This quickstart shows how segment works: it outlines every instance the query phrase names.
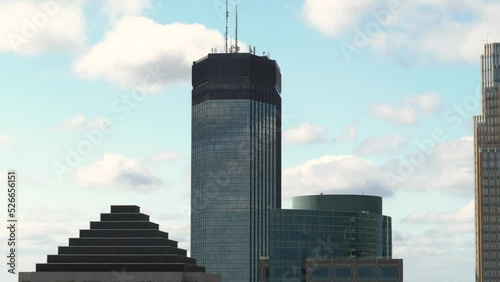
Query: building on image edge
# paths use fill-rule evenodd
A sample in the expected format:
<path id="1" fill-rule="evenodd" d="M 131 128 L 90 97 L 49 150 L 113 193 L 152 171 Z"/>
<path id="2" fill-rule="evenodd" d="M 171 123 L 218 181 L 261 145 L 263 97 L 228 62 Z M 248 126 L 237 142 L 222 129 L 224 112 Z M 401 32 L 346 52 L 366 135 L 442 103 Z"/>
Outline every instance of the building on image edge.
<path id="1" fill-rule="evenodd" d="M 500 43 L 489 43 L 484 45 L 484 52 L 481 59 L 482 114 L 474 117 L 474 136 L 475 198 L 476 276 L 476 282 L 495 282 L 500 281 L 500 243 L 500 218 L 499 214 L 500 208 L 499 194 L 500 180 L 500 64 Z"/>

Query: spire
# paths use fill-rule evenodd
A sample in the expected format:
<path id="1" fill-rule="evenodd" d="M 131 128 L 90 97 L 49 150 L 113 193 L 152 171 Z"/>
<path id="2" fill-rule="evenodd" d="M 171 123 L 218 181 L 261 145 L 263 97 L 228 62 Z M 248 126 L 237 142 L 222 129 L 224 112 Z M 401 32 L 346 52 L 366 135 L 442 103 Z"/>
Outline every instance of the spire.
<path id="1" fill-rule="evenodd" d="M 236 12 L 235 10 L 236 16 L 236 20 L 235 37 L 235 52 L 237 53 L 239 52 L 238 39 L 238 6 L 236 3 Z"/>
<path id="2" fill-rule="evenodd" d="M 225 35 L 225 53 L 229 52 L 228 51 L 228 19 L 229 15 L 228 6 L 228 0 L 226 0 L 226 18 Z"/>

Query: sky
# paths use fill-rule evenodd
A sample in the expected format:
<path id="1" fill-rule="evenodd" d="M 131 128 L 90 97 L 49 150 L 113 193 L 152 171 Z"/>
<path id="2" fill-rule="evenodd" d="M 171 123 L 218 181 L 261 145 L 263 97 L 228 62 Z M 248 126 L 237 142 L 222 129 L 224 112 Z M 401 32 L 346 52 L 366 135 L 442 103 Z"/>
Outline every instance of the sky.
<path id="1" fill-rule="evenodd" d="M 229 31 L 231 43 L 235 37 L 234 10 L 238 4 L 240 44 L 244 53 L 253 45 L 259 54 L 266 54 L 279 63 L 283 78 L 283 152 L 283 207 L 291 209 L 291 198 L 296 195 L 339 193 L 375 195 L 384 197 L 384 214 L 392 217 L 393 257 L 404 259 L 404 281 L 454 282 L 474 280 L 474 187 L 472 117 L 481 113 L 480 60 L 484 44 L 500 38 L 494 27 L 500 25 L 500 2 L 472 0 L 270 0 L 229 0 L 230 16 Z M 190 74 L 192 63 L 216 48 L 220 53 L 224 45 L 225 0 L 165 0 L 0 0 L 0 186 L 6 187 L 7 171 L 14 169 L 18 174 L 18 271 L 34 271 L 36 263 L 46 262 L 46 254 L 57 254 L 57 246 L 67 246 L 69 237 L 78 237 L 78 229 L 89 229 L 89 221 L 98 221 L 100 213 L 109 212 L 110 205 L 125 204 L 137 205 L 185 248 L 189 251 L 191 100 Z M 7 230 L 0 228 L 0 252 L 7 255 Z M 2 262 L 1 281 L 17 281 Z M 7 215 L 4 211 L 0 216 L 6 225 Z"/>

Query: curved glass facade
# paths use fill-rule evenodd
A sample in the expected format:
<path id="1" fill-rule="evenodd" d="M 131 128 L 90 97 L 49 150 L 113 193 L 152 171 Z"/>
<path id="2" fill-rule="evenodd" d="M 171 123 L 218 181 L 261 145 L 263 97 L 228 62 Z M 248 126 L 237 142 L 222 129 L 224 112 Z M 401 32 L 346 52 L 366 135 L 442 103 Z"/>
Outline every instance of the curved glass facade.
<path id="1" fill-rule="evenodd" d="M 269 257 L 270 265 L 270 281 L 305 281 L 304 273 L 305 273 L 304 263 L 307 258 L 314 258 L 322 260 L 354 258 L 359 259 L 388 259 L 392 258 L 391 218 L 379 214 L 333 211 L 309 210 L 283 210 L 275 209 L 271 211 L 270 224 L 270 253 Z"/>
<path id="2" fill-rule="evenodd" d="M 376 196 L 364 195 L 335 194 L 331 195 L 307 195 L 294 197 L 292 200 L 292 209 L 309 210 L 335 211 L 348 212 L 356 212 L 376 214 L 382 214 L 382 197 Z"/>

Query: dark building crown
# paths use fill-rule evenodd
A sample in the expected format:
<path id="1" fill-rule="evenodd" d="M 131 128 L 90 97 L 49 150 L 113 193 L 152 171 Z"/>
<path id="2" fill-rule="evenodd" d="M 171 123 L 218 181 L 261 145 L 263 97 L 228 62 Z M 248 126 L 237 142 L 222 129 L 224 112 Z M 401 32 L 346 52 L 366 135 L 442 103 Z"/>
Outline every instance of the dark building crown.
<path id="1" fill-rule="evenodd" d="M 275 85 L 276 89 L 281 93 L 281 74 L 280 69 L 276 61 L 270 59 L 266 56 L 258 56 L 248 53 L 213 53 L 197 61 L 193 62 L 192 73 L 192 86 L 195 87 L 208 81 L 208 79 L 219 78 L 229 79 L 234 78 L 249 78 L 261 82 Z"/>

